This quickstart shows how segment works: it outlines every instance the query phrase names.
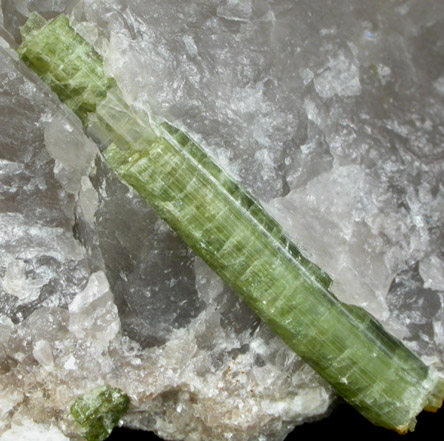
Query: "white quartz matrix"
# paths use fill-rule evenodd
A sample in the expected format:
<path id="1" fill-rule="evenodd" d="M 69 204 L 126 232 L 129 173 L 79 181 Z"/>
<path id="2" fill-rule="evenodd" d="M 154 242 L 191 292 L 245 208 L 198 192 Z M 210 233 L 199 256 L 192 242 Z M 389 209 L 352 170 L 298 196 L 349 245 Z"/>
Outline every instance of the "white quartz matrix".
<path id="1" fill-rule="evenodd" d="M 243 305 L 224 283 L 182 243 L 157 215 L 107 169 L 94 143 L 85 136 L 79 121 L 15 55 L 20 27 L 33 10 L 50 19 L 65 11 L 75 27 L 103 56 L 107 74 L 115 77 L 127 100 L 141 110 L 164 118 L 194 137 L 228 173 L 245 185 L 278 220 L 304 253 L 334 279 L 333 290 L 340 299 L 366 308 L 428 364 L 444 371 L 444 2 L 440 0 L 29 0 L 0 0 L 0 441 L 20 440 L 73 441 L 82 439 L 68 409 L 77 397 L 103 383 L 121 388 L 131 398 L 131 407 L 122 424 L 151 431 L 168 440 L 203 441 L 282 441 L 296 424 L 322 417 L 335 397 L 330 388 Z"/>

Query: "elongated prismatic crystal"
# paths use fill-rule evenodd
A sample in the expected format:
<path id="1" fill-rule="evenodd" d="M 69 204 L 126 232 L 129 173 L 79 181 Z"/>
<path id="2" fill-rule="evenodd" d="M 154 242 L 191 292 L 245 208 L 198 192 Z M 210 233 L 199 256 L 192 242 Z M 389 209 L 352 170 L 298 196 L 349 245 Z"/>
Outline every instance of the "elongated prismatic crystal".
<path id="1" fill-rule="evenodd" d="M 441 404 L 444 393 L 444 381 L 400 342 L 386 332 L 374 318 L 362 309 L 342 303 L 329 291 L 330 279 L 323 271 L 302 256 L 295 245 L 284 235 L 280 226 L 247 191 L 235 182 L 195 143 L 184 134 L 167 123 L 155 124 L 126 104 L 114 80 L 104 76 L 101 57 L 70 26 L 67 17 L 63 15 L 49 22 L 34 13 L 22 29 L 23 42 L 18 51 L 22 60 L 37 73 L 82 121 L 91 137 L 99 144 L 109 165 L 152 206 L 175 230 L 184 241 L 296 352 L 330 383 L 341 396 L 375 424 L 403 432 L 414 429 L 417 414 L 422 410 L 436 410 Z"/>

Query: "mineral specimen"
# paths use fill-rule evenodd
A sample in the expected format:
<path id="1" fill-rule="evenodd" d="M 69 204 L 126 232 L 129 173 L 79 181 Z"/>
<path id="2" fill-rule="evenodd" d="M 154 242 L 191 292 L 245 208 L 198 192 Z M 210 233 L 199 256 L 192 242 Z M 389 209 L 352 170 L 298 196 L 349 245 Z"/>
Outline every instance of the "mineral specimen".
<path id="1" fill-rule="evenodd" d="M 336 296 L 367 308 L 429 364 L 441 369 L 443 356 L 442 257 L 443 182 L 442 125 L 443 8 L 440 2 L 323 2 L 321 10 L 312 2 L 190 2 L 186 9 L 181 2 L 64 2 L 2 2 L 1 17 L 5 30 L 1 34 L 12 45 L 31 10 L 38 10 L 48 18 L 67 9 L 76 27 L 104 56 L 106 69 L 123 90 L 125 99 L 142 110 L 163 116 L 198 139 L 216 159 L 265 203 L 305 252 L 332 275 Z M 77 397 L 99 385 L 112 384 L 130 393 L 133 409 L 123 420 L 127 425 L 153 430 L 169 439 L 282 439 L 296 423 L 324 412 L 332 396 L 328 388 L 262 325 L 133 193 L 116 180 L 93 152 L 94 163 L 82 162 L 95 148 L 83 137 L 78 124 L 18 62 L 4 41 L 1 46 L 2 263 L 1 384 L 3 437 L 19 436 L 20 429 L 62 438 L 75 436 L 68 408 Z M 92 338 L 71 334 L 68 304 L 85 289 L 89 276 L 101 271 L 107 277 L 119 314 L 117 325 L 122 331 L 105 347 Z"/>
<path id="2" fill-rule="evenodd" d="M 35 12 L 22 28 L 23 44 L 17 49 L 21 59 L 43 79 L 68 107 L 80 118 L 91 134 L 106 149 L 104 153 L 107 163 L 153 207 L 200 257 L 204 259 L 279 336 L 335 388 L 337 392 L 372 422 L 402 433 L 414 429 L 417 415 L 422 409 L 435 410 L 440 407 L 444 396 L 444 380 L 398 341 L 385 332 L 379 323 L 362 309 L 341 303 L 327 290 L 332 280 L 315 265 L 305 259 L 296 247 L 283 235 L 280 227 L 248 193 L 219 168 L 203 150 L 183 133 L 166 123 L 150 124 L 149 118 L 137 113 L 126 104 L 120 90 L 112 79 L 104 75 L 102 61 L 91 45 L 75 33 L 64 14 L 49 22 Z M 88 307 L 96 298 L 89 299 L 87 286 L 85 294 L 79 294 L 69 308 L 74 325 L 69 328 L 76 336 L 95 335 L 95 321 L 99 322 L 100 335 L 107 343 L 117 334 L 101 316 L 95 318 Z M 106 279 L 95 283 L 108 291 Z"/>

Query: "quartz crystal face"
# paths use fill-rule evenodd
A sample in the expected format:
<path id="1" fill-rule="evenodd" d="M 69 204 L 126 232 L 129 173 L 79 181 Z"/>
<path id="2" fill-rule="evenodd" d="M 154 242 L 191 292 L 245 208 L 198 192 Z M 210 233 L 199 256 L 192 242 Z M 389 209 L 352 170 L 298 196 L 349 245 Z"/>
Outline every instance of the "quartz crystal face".
<path id="1" fill-rule="evenodd" d="M 280 341 L 129 187 L 125 186 L 106 166 L 95 144 L 84 135 L 80 122 L 15 55 L 21 27 L 33 10 L 49 19 L 66 11 L 76 30 L 104 56 L 106 74 L 115 79 L 126 101 L 142 112 L 164 118 L 196 139 L 220 165 L 260 199 L 309 258 L 331 274 L 335 296 L 370 311 L 427 363 L 443 371 L 444 318 L 443 307 L 444 132 L 442 122 L 444 107 L 444 7 L 440 1 L 379 2 L 341 1 L 323 3 L 284 1 L 171 1 L 2 1 L 0 11 L 0 186 L 0 441 L 20 438 L 25 431 L 57 441 L 76 438 L 82 431 L 68 411 L 77 398 L 102 385 L 117 387 L 129 395 L 132 407 L 121 423 L 153 431 L 167 439 L 224 440 L 282 440 L 296 424 L 323 415 L 334 397 L 330 387 Z"/>

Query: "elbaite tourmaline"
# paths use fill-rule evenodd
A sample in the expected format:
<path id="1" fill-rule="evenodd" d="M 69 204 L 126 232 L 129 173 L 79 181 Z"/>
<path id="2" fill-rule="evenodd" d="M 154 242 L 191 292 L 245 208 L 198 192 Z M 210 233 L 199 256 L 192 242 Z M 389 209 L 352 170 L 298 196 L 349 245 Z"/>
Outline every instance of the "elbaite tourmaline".
<path id="1" fill-rule="evenodd" d="M 103 441 L 108 438 L 114 428 L 118 423 L 121 418 L 128 410 L 130 401 L 128 397 L 124 392 L 117 388 L 107 385 L 99 387 L 80 397 L 73 403 L 70 410 L 73 417 L 83 429 L 83 435 L 86 441 Z"/>
<path id="2" fill-rule="evenodd" d="M 23 42 L 18 51 L 23 61 L 36 72 L 81 119 L 89 134 L 100 146 L 109 165 L 152 206 L 175 230 L 184 241 L 220 275 L 238 294 L 282 339 L 336 389 L 338 393 L 373 423 L 403 433 L 414 428 L 417 414 L 423 409 L 434 410 L 440 406 L 444 393 L 444 381 L 399 341 L 387 333 L 373 317 L 362 309 L 342 303 L 329 292 L 330 278 L 315 265 L 306 260 L 286 236 L 278 224 L 247 191 L 235 182 L 195 143 L 184 134 L 165 122 L 151 127 L 148 117 L 135 111 L 125 102 L 115 81 L 104 75 L 101 57 L 72 28 L 64 14 L 49 23 L 35 13 L 23 28 Z"/>

